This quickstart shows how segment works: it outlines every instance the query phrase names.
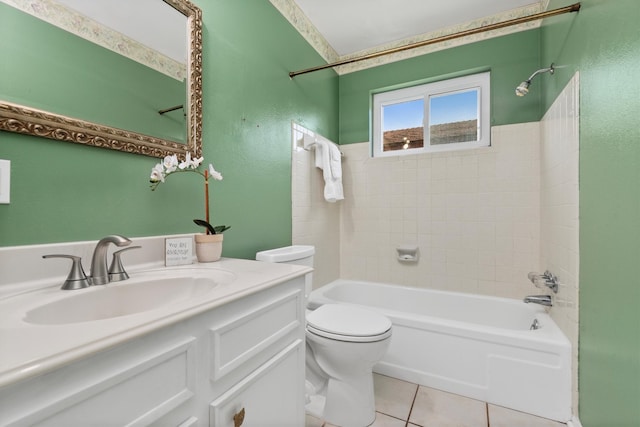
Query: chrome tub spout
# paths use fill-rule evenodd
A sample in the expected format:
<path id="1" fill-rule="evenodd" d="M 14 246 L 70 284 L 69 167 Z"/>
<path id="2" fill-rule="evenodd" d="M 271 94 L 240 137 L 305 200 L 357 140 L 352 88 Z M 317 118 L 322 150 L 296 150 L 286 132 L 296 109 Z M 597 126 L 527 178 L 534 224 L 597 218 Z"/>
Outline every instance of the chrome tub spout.
<path id="1" fill-rule="evenodd" d="M 526 296 L 523 301 L 526 303 L 534 303 L 542 305 L 551 307 L 552 305 L 552 300 L 550 295 L 533 295 L 529 296 Z"/>

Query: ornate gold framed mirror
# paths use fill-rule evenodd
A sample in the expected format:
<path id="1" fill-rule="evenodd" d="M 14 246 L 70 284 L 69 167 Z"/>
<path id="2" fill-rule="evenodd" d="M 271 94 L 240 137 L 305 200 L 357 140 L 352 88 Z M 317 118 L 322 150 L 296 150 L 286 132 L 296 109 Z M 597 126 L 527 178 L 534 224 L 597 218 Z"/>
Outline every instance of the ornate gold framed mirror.
<path id="1" fill-rule="evenodd" d="M 182 158 L 187 151 L 199 156 L 201 152 L 202 138 L 202 14 L 200 9 L 188 0 L 146 0 L 159 3 L 186 17 L 186 47 L 183 71 L 176 76 L 144 77 L 150 68 L 126 59 L 133 65 L 94 65 L 90 54 L 79 51 L 75 54 L 67 43 L 61 54 L 46 52 L 57 66 L 68 73 L 62 80 L 72 87 L 61 94 L 48 95 L 55 90 L 56 80 L 41 87 L 29 83 L 39 78 L 34 66 L 0 70 L 8 74 L 1 78 L 6 82 L 4 86 L 0 82 L 0 130 L 137 154 L 159 157 L 175 154 Z M 37 52 L 24 50 L 23 46 L 15 47 L 15 41 L 21 39 L 21 24 L 15 23 L 12 30 L 4 29 L 13 41 L 0 42 L 0 54 L 7 59 L 21 54 L 32 57 L 38 56 Z M 125 91 L 131 102 L 116 97 L 118 89 L 101 80 L 107 73 L 123 79 L 124 74 L 137 74 L 149 83 L 129 83 Z M 46 34 L 51 31 L 59 31 L 57 37 L 70 43 L 74 36 L 61 30 L 52 30 L 34 17 L 19 17 L 32 25 Z M 91 76 L 90 80 L 101 83 L 100 91 L 84 87 L 73 78 L 82 74 Z M 93 110 L 88 119 L 80 114 L 65 114 L 48 107 L 66 104 L 71 105 L 69 111 Z M 0 0 L 0 7 L 11 8 L 28 7 L 35 2 L 16 0 Z M 137 92 L 137 86 L 151 86 L 158 96 L 157 100 L 151 101 Z M 76 105 L 76 100 L 94 98 L 99 107 L 84 108 Z M 101 47 L 91 45 L 100 51 L 95 55 L 116 59 L 116 54 Z M 114 116 L 116 111 L 122 111 L 123 120 L 114 125 L 113 121 L 103 120 L 103 116 Z M 179 128 L 179 136 L 175 130 L 153 132 L 167 122 L 173 122 L 173 126 Z M 138 17 L 128 16 L 139 24 L 152 21 L 152 16 Z M 152 85 L 157 81 L 169 81 L 177 90 Z M 129 108 L 132 103 L 140 103 L 146 111 L 138 113 Z M 137 129 L 137 117 L 151 117 L 141 129 Z M 45 0 L 54 6 L 41 8 L 48 12 L 58 6 L 55 0 Z M 35 41 L 33 46 L 47 45 L 48 40 Z M 151 61 L 164 67 L 167 61 L 163 59 Z M 33 96 L 35 101 L 23 99 L 23 92 Z M 153 120 L 164 120 L 159 127 L 153 124 Z M 50 72 L 45 64 L 41 72 L 45 74 Z M 29 59 L 25 62 L 33 65 L 35 60 Z M 14 8 L 10 13 L 22 13 Z M 103 34 L 94 29 L 88 32 Z M 39 100 L 47 96 L 51 97 L 45 101 Z M 107 95 L 114 93 L 113 100 Z M 91 44 L 85 40 L 78 43 Z"/>

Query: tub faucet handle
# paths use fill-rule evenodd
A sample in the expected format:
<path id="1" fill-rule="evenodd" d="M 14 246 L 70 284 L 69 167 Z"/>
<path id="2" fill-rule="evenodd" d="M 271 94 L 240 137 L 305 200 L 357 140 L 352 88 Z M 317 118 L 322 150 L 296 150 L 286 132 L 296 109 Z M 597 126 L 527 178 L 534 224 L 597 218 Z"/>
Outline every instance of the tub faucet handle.
<path id="1" fill-rule="evenodd" d="M 72 267 L 64 283 L 61 288 L 63 290 L 73 290 L 85 288 L 91 286 L 91 284 L 83 269 L 81 261 L 81 257 L 72 255 L 58 254 L 52 254 L 48 255 L 43 255 L 42 258 L 67 258 L 72 260 Z"/>
<path id="2" fill-rule="evenodd" d="M 554 293 L 558 293 L 559 282 L 557 277 L 548 270 L 546 270 L 543 274 L 532 272 L 528 273 L 528 277 L 531 282 L 537 287 L 542 288 L 545 286 L 551 289 Z"/>
<path id="3" fill-rule="evenodd" d="M 548 270 L 547 270 L 543 273 L 542 277 L 545 281 L 545 285 L 549 288 L 555 293 L 559 292 L 558 291 L 559 284 L 558 277 L 556 276 Z"/>

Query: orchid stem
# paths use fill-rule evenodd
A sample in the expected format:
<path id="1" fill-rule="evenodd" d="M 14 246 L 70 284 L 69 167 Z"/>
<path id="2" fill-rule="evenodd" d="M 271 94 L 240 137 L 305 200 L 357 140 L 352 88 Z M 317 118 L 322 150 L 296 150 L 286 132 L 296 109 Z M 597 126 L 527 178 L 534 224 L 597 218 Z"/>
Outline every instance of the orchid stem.
<path id="1" fill-rule="evenodd" d="M 205 183 L 205 219 L 207 223 L 210 223 L 209 210 L 209 198 L 208 177 L 208 170 L 205 169 L 204 173 Z M 206 234 L 209 234 L 208 228 Z"/>

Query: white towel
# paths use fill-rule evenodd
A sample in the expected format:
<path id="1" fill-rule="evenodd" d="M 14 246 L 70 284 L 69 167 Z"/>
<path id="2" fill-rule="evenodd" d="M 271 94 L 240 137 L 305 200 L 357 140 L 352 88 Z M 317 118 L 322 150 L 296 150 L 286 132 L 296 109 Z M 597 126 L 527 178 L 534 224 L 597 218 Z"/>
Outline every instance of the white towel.
<path id="1" fill-rule="evenodd" d="M 330 164 L 332 176 L 334 178 L 342 178 L 341 158 L 342 156 L 341 152 L 336 144 L 330 143 L 329 144 Z"/>
<path id="2" fill-rule="evenodd" d="M 315 166 L 323 170 L 323 177 L 325 182 L 324 193 L 325 200 L 332 203 L 344 199 L 342 180 L 341 153 L 337 145 L 325 138 L 320 136 L 312 137 L 305 134 L 303 142 L 304 148 L 308 148 L 315 145 Z"/>
<path id="3" fill-rule="evenodd" d="M 325 181 L 324 194 L 325 200 L 332 203 L 344 199 L 342 182 L 341 177 L 341 166 L 339 169 L 339 175 L 337 178 L 334 174 L 335 167 L 332 169 L 332 152 L 337 151 L 339 157 L 339 149 L 331 142 L 327 140 L 318 140 L 316 147 L 316 154 L 321 150 L 322 161 L 323 177 Z M 338 156 L 338 165 L 340 165 L 340 159 Z"/>

